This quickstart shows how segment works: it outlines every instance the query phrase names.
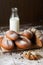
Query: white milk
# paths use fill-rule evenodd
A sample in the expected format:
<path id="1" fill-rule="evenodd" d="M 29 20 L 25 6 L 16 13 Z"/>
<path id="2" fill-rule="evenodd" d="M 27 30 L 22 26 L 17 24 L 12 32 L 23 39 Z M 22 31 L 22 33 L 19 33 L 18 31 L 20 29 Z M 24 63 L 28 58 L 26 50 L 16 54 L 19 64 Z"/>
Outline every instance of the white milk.
<path id="1" fill-rule="evenodd" d="M 10 30 L 17 32 L 19 32 L 19 18 L 17 12 L 17 8 L 15 8 L 12 10 L 12 14 L 10 20 Z"/>

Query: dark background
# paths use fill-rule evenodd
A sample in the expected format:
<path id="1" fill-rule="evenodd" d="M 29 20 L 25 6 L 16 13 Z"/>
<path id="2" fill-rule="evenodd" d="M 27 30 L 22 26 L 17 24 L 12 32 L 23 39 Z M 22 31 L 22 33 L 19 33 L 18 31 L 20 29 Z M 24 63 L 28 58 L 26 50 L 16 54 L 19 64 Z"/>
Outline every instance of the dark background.
<path id="1" fill-rule="evenodd" d="M 43 25 L 43 0 L 0 0 L 0 26 L 7 26 L 9 24 L 9 20 L 11 13 L 11 8 L 13 7 L 17 7 L 18 8 L 18 12 L 20 19 L 20 24 L 32 24 L 30 23 L 34 24 L 38 25 L 36 24 L 41 25 L 39 24 Z"/>

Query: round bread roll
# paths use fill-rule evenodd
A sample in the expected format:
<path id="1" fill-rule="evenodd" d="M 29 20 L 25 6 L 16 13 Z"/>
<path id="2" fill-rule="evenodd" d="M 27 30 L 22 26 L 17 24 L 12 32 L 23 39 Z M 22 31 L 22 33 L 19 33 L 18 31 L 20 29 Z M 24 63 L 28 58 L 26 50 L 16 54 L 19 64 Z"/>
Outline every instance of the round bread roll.
<path id="1" fill-rule="evenodd" d="M 2 41 L 1 47 L 3 51 L 4 48 L 4 50 L 8 50 L 9 51 L 14 49 L 14 45 L 13 41 L 12 41 L 9 39 L 5 37 L 4 37 Z"/>
<path id="2" fill-rule="evenodd" d="M 29 39 L 31 39 L 33 35 L 31 31 L 27 30 L 24 30 L 24 32 L 22 32 L 22 35 L 28 38 Z"/>
<path id="3" fill-rule="evenodd" d="M 14 42 L 17 38 L 18 40 L 18 34 L 14 31 L 7 31 L 6 33 L 6 37 L 10 39 L 10 40 L 14 40 Z"/>
<path id="4" fill-rule="evenodd" d="M 31 42 L 30 40 L 23 36 L 21 36 L 21 39 L 17 39 L 15 42 L 16 46 L 20 49 L 27 49 L 31 48 L 32 43 Z"/>

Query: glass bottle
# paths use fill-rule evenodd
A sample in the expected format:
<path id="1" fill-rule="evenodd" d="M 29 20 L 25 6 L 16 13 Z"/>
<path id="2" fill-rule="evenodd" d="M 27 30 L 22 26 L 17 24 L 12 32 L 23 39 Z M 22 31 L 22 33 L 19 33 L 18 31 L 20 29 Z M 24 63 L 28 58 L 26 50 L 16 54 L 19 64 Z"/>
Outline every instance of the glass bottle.
<path id="1" fill-rule="evenodd" d="M 17 32 L 19 32 L 19 17 L 17 11 L 19 9 L 15 8 L 12 8 L 12 13 L 9 21 L 10 23 L 10 30 Z"/>

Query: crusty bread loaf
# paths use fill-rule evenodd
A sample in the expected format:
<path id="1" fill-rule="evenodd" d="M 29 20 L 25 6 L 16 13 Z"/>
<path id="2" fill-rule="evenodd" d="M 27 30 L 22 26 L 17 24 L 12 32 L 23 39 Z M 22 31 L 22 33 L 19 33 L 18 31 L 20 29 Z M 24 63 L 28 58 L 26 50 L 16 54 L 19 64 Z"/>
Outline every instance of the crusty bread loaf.
<path id="1" fill-rule="evenodd" d="M 42 47 L 43 45 L 43 36 L 41 31 L 37 30 L 36 31 L 35 33 L 36 41 L 37 46 Z"/>
<path id="2" fill-rule="evenodd" d="M 43 35 L 41 31 L 37 29 L 36 30 L 33 26 L 32 28 L 28 29 L 29 30 L 33 33 L 33 36 L 32 41 L 35 45 L 36 42 L 36 46 L 41 47 L 43 46 Z M 35 42 L 33 42 L 33 41 L 34 41 Z"/>

